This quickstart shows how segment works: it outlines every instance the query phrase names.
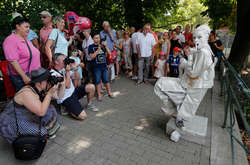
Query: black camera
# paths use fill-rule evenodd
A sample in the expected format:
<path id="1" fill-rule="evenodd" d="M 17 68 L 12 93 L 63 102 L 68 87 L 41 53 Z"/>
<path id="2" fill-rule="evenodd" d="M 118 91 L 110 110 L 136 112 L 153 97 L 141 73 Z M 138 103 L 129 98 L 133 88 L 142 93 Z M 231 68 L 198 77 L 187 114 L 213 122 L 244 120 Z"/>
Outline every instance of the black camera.
<path id="1" fill-rule="evenodd" d="M 64 60 L 64 62 L 65 66 L 75 62 L 75 60 L 73 59 L 68 58 L 70 57 L 66 57 Z"/>
<path id="2" fill-rule="evenodd" d="M 101 45 L 103 41 L 106 41 L 106 36 L 103 36 L 105 37 L 100 39 L 100 40 Z"/>
<path id="3" fill-rule="evenodd" d="M 51 86 L 51 87 L 58 84 L 59 82 L 63 82 L 64 80 L 64 78 L 62 77 L 58 77 L 51 75 L 50 75 L 47 81 Z"/>

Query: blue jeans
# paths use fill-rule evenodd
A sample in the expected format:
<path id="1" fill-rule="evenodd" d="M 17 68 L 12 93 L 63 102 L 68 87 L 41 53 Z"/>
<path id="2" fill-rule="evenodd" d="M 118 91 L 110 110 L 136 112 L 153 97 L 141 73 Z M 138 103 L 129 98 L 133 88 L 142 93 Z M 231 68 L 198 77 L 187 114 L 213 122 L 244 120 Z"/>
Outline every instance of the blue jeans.
<path id="1" fill-rule="evenodd" d="M 95 85 L 99 85 L 101 81 L 101 79 L 104 84 L 105 84 L 109 82 L 109 72 L 107 67 L 103 68 L 97 68 L 99 67 L 95 68 L 94 69 L 95 83 Z"/>
<path id="2" fill-rule="evenodd" d="M 21 76 L 17 75 L 9 75 L 10 80 L 14 87 L 16 92 L 18 92 L 24 85 L 25 87 L 25 84 L 22 79 Z M 30 77 L 30 73 L 27 72 L 26 74 L 29 78 Z"/>

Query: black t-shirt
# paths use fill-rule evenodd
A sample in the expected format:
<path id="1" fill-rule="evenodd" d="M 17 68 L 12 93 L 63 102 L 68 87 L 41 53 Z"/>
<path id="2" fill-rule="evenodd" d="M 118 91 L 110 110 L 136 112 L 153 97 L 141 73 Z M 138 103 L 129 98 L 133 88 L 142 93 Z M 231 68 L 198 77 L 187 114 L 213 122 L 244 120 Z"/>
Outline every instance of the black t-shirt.
<path id="1" fill-rule="evenodd" d="M 171 39 L 170 43 L 171 41 L 170 54 L 173 54 L 173 49 L 176 47 L 182 48 L 182 44 L 179 43 L 179 39 L 175 40 Z"/>
<path id="2" fill-rule="evenodd" d="M 101 48 L 101 49 L 95 58 L 92 60 L 93 64 L 94 67 L 103 68 L 107 67 L 106 56 L 107 54 L 105 48 Z M 98 48 L 98 45 L 94 44 L 90 45 L 89 45 L 88 49 L 88 53 L 89 55 L 94 53 Z"/>
<path id="3" fill-rule="evenodd" d="M 223 43 L 219 40 L 217 40 L 214 42 L 208 42 L 210 46 L 211 49 L 216 57 L 219 55 L 217 55 L 218 51 L 221 52 L 220 50 L 215 47 L 215 43 L 216 43 L 219 48 L 222 44 Z"/>

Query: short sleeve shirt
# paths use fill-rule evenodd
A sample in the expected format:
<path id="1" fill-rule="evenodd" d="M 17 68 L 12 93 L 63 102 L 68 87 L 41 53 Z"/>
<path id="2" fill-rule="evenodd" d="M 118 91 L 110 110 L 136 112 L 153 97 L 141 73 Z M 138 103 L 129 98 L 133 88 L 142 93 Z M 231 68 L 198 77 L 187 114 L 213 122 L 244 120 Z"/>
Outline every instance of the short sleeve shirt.
<path id="1" fill-rule="evenodd" d="M 92 60 L 94 67 L 103 68 L 107 67 L 106 56 L 106 50 L 103 48 L 102 48 L 95 58 Z M 89 54 L 92 54 L 98 49 L 98 45 L 93 44 L 89 46 L 88 51 Z"/>
<path id="2" fill-rule="evenodd" d="M 154 34 L 148 33 L 147 32 L 146 37 L 143 33 L 139 33 L 137 37 L 137 40 L 136 44 L 139 45 L 141 56 L 142 57 L 150 57 L 152 54 L 152 48 L 156 43 L 155 39 L 153 35 Z"/>
<path id="3" fill-rule="evenodd" d="M 27 39 L 32 42 L 32 40 L 35 40 L 33 39 L 38 38 L 37 34 L 32 30 L 30 29 L 28 34 Z"/>
<path id="4" fill-rule="evenodd" d="M 116 36 L 116 32 L 113 30 L 111 30 L 111 32 L 113 36 L 114 40 L 112 42 L 110 35 L 106 32 L 104 30 L 100 32 L 100 38 L 102 39 L 106 37 L 106 41 L 108 46 L 111 52 L 112 51 L 113 51 L 114 48 L 113 43 L 116 43 L 117 39 Z"/>
<path id="5" fill-rule="evenodd" d="M 132 49 L 133 47 L 133 53 L 137 54 L 137 50 L 136 45 L 137 37 L 139 32 L 134 32 L 136 33 L 133 33 L 131 37 L 132 41 L 132 47 L 133 45 Z"/>
<path id="6" fill-rule="evenodd" d="M 47 41 L 50 34 L 53 29 L 53 27 L 51 26 L 47 28 L 45 27 L 43 27 L 40 31 L 40 40 L 42 45 L 45 45 L 46 41 Z"/>
<path id="7" fill-rule="evenodd" d="M 219 40 L 217 40 L 214 42 L 208 42 L 215 56 L 217 56 L 217 52 L 220 51 L 220 50 L 215 47 L 215 43 L 216 43 L 219 48 L 222 44 L 223 43 Z"/>
<path id="8" fill-rule="evenodd" d="M 91 59 L 88 53 L 88 49 L 89 45 L 93 44 L 94 42 L 91 36 L 90 35 L 88 40 L 84 39 L 82 43 L 82 48 L 86 56 L 87 60 L 87 61 L 91 61 Z"/>
<path id="9" fill-rule="evenodd" d="M 71 79 L 70 81 L 70 88 L 65 88 L 64 95 L 62 98 L 58 99 L 57 98 L 57 103 L 60 104 L 65 100 L 70 97 L 73 93 L 75 89 L 73 84 Z M 60 72 L 59 74 L 56 70 L 52 69 L 51 69 L 50 73 L 52 74 L 50 75 L 58 76 L 62 76 L 62 74 L 65 78 L 65 71 L 64 69 L 59 71 Z"/>
<path id="10" fill-rule="evenodd" d="M 63 32 L 62 32 L 57 29 L 53 29 L 50 34 L 48 39 L 52 40 L 55 42 L 52 44 L 55 44 L 57 36 L 58 36 L 57 42 L 55 46 L 55 53 L 60 53 L 66 56 L 68 56 L 68 42 L 65 37 Z"/>
<path id="11" fill-rule="evenodd" d="M 171 54 L 170 54 L 168 60 L 167 58 L 166 62 L 169 63 L 170 73 L 179 73 L 179 71 L 180 57 L 178 56 L 175 57 Z"/>
<path id="12" fill-rule="evenodd" d="M 25 73 L 26 72 L 30 72 L 39 68 L 40 66 L 40 53 L 38 49 L 34 47 L 32 43 L 28 40 L 27 41 L 32 53 L 32 57 L 31 61 L 30 70 L 28 70 L 29 64 L 30 55 L 29 50 L 25 42 L 26 41 L 19 40 L 21 39 L 17 37 L 15 33 L 10 34 L 5 40 L 3 44 L 3 46 L 5 57 L 8 61 L 17 61 Z M 9 65 L 10 66 L 8 71 L 10 75 L 11 74 L 17 75 L 18 73 Z"/>

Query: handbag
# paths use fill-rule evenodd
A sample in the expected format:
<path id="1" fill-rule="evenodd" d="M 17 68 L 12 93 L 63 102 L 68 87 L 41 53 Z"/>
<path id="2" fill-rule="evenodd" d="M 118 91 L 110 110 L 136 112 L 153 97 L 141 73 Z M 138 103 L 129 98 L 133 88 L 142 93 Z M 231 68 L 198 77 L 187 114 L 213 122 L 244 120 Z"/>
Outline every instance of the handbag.
<path id="1" fill-rule="evenodd" d="M 110 55 L 107 56 L 107 63 L 110 64 L 115 63 L 115 62 L 117 58 L 117 52 L 114 50 L 113 50 Z"/>
<path id="2" fill-rule="evenodd" d="M 19 128 L 18 124 L 16 111 L 15 106 L 16 103 L 13 100 L 14 104 L 14 113 L 16 122 L 17 134 L 17 138 L 13 141 L 12 145 L 14 152 L 15 157 L 16 159 L 25 160 L 31 160 L 38 159 L 42 154 L 44 149 L 47 142 L 47 141 L 46 137 L 42 136 L 41 135 L 41 121 L 42 117 L 39 117 L 39 134 L 37 135 L 23 135 L 19 132 Z"/>

